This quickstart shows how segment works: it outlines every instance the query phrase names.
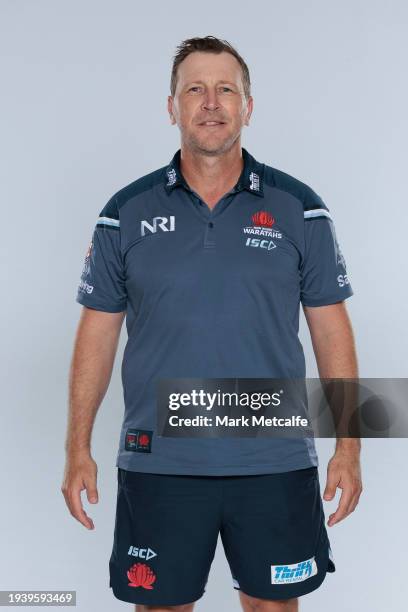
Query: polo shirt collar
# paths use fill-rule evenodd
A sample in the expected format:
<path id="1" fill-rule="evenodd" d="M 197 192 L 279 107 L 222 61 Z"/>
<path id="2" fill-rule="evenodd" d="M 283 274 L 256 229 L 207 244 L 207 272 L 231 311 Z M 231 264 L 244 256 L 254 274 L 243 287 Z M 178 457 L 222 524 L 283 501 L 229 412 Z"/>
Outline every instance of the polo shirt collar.
<path id="1" fill-rule="evenodd" d="M 244 189 L 255 195 L 264 196 L 263 186 L 264 180 L 264 164 L 259 162 L 243 147 L 241 147 L 244 166 L 241 174 L 235 186 L 234 191 L 240 191 Z M 164 185 L 167 193 L 170 194 L 172 190 L 178 186 L 182 186 L 190 191 L 190 189 L 181 172 L 180 167 L 181 149 L 178 149 L 174 155 L 166 169 L 164 176 Z"/>

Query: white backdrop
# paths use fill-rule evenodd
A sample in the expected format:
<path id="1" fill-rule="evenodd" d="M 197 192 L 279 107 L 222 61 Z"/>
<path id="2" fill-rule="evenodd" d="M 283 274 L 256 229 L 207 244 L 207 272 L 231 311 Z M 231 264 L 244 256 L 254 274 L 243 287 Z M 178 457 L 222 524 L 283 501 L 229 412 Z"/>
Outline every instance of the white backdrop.
<path id="1" fill-rule="evenodd" d="M 99 504 L 84 503 L 96 526 L 90 533 L 70 516 L 61 493 L 67 408 L 67 379 L 74 335 L 81 306 L 74 301 L 83 261 L 98 213 L 113 193 L 131 181 L 169 162 L 179 143 L 178 127 L 170 125 L 166 109 L 172 56 L 181 39 L 210 34 L 229 40 L 248 62 L 253 85 L 254 109 L 250 126 L 243 129 L 242 143 L 256 158 L 306 182 L 324 199 L 333 217 L 355 295 L 346 302 L 355 330 L 361 377 L 405 377 L 407 373 L 406 203 L 407 89 L 406 79 L 408 5 L 402 0 L 389 2 L 348 0 L 342 2 L 265 0 L 253 4 L 216 0 L 197 5 L 183 0 L 172 2 L 100 1 L 0 0 L 1 129 L 2 256 L 2 424 L 0 432 L 1 484 L 0 589 L 76 589 L 80 612 L 127 609 L 109 590 L 108 562 L 112 545 L 116 492 L 115 458 L 123 408 L 119 369 L 126 337 L 124 329 L 109 390 L 98 415 L 93 438 L 93 455 L 98 464 Z M 362 440 L 363 493 L 355 513 L 328 530 L 336 566 L 319 589 L 301 599 L 302 612 L 379 612 L 402 609 L 408 594 L 403 556 L 406 544 L 406 458 L 407 440 Z M 197 611 L 240 609 L 220 540 L 205 594 L 196 607 Z M 329 440 L 317 440 L 322 492 L 325 485 L 326 466 L 335 444 Z M 301 314 L 301 330 L 309 376 L 318 375 L 305 322 Z M 339 494 L 333 502 L 323 502 L 327 519 L 337 505 Z"/>

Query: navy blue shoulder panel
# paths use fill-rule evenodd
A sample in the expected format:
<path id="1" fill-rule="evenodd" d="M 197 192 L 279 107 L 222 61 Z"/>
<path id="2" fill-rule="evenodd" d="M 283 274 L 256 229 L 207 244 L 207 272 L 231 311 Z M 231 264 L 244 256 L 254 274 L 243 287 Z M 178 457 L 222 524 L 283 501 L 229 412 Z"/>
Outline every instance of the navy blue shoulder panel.
<path id="1" fill-rule="evenodd" d="M 309 186 L 293 176 L 273 167 L 269 166 L 265 164 L 264 182 L 268 185 L 289 193 L 302 202 L 303 208 L 305 211 L 318 208 L 329 210 L 319 195 Z"/>
<path id="2" fill-rule="evenodd" d="M 117 204 L 115 195 L 113 195 L 110 199 L 105 205 L 99 214 L 99 217 L 104 217 L 117 220 L 119 219 L 119 216 Z"/>
<path id="3" fill-rule="evenodd" d="M 152 188 L 159 183 L 164 181 L 164 175 L 167 165 L 166 165 L 139 178 L 122 188 L 113 196 L 116 200 L 118 210 L 132 198 Z"/>
<path id="4" fill-rule="evenodd" d="M 167 165 L 160 168 L 145 175 L 125 186 L 112 195 L 112 196 L 101 211 L 99 216 L 119 220 L 119 209 L 131 198 L 151 188 L 158 183 L 164 180 L 164 175 Z"/>

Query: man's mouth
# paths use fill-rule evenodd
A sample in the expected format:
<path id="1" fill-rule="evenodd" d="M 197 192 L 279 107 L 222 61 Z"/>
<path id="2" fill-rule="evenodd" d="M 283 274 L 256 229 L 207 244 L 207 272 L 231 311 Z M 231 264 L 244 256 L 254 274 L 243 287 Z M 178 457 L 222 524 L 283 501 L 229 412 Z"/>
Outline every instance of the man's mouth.
<path id="1" fill-rule="evenodd" d="M 215 126 L 222 125 L 226 122 L 214 121 L 207 121 L 199 124 L 199 125 L 204 126 Z"/>

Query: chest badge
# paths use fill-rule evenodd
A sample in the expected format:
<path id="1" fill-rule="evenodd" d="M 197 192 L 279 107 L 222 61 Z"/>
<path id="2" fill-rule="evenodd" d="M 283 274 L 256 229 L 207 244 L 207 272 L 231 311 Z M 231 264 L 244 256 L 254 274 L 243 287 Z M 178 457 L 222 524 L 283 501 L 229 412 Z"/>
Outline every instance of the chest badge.
<path id="1" fill-rule="evenodd" d="M 175 216 L 171 215 L 173 216 L 168 217 L 164 217 L 158 216 L 153 218 L 151 223 L 146 220 L 141 220 L 141 236 L 145 236 L 146 232 L 155 233 L 159 230 L 165 232 L 171 231 L 175 231 Z"/>
<path id="2" fill-rule="evenodd" d="M 271 238 L 278 239 L 282 238 L 281 232 L 272 228 L 275 223 L 275 219 L 269 211 L 256 211 L 251 217 L 252 225 L 243 228 L 243 232 L 246 237 L 245 245 L 250 247 L 267 249 L 265 250 L 269 251 L 277 247 L 276 245 Z"/>

